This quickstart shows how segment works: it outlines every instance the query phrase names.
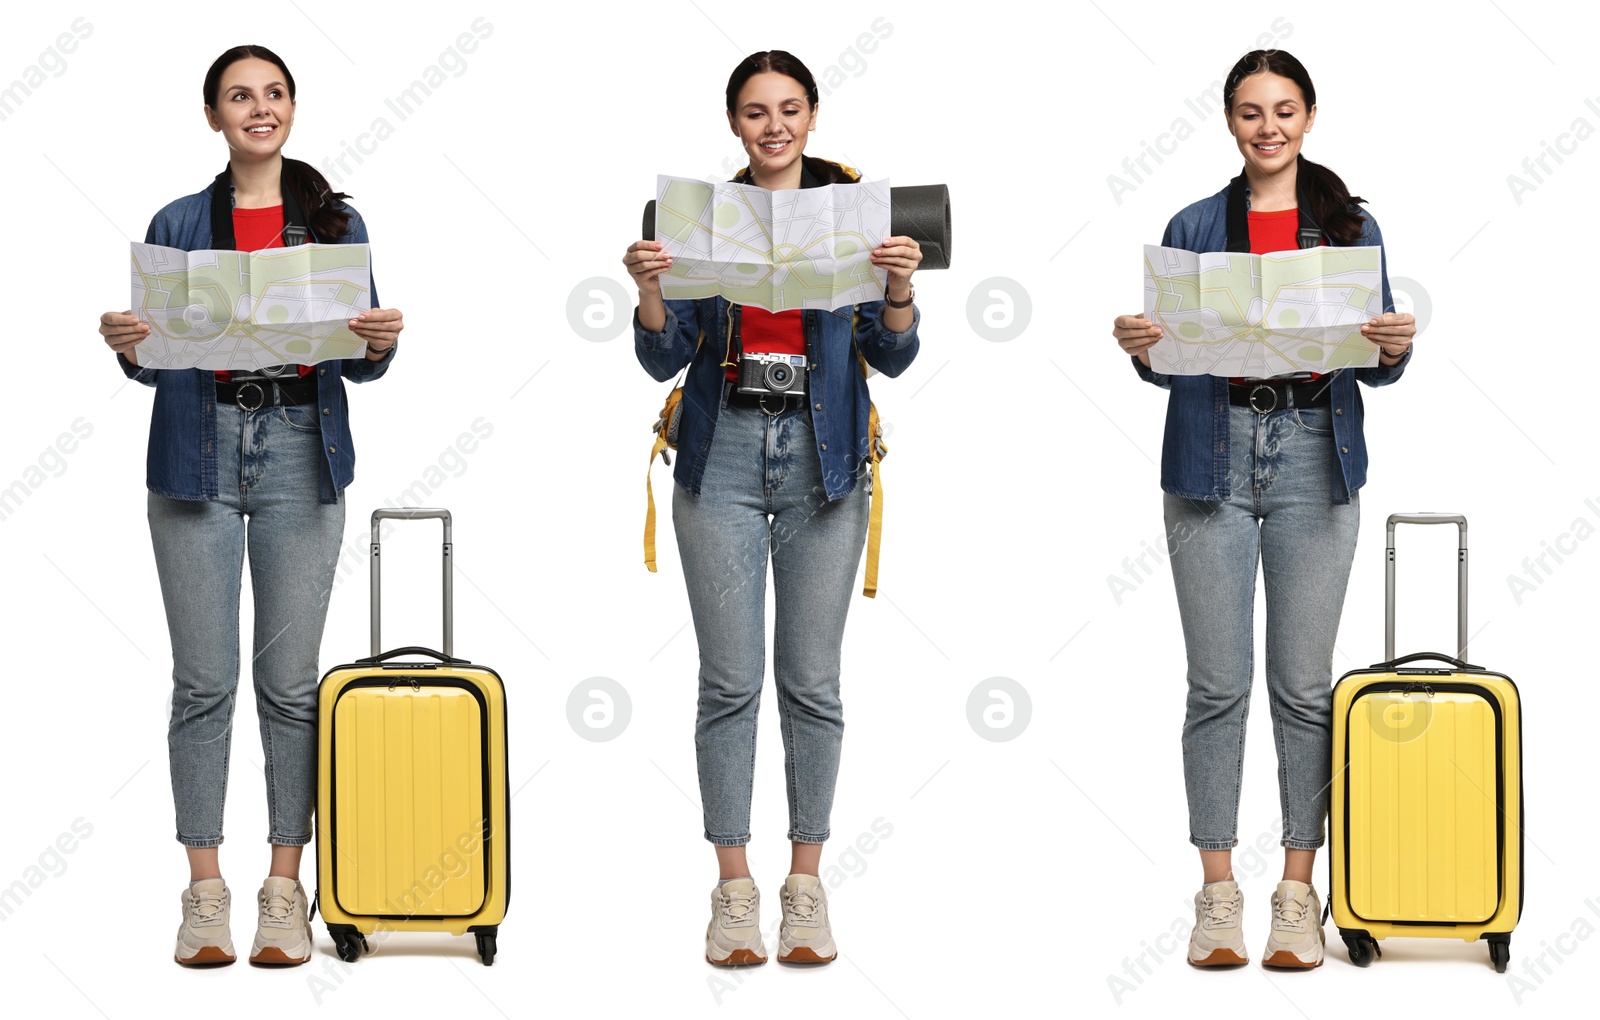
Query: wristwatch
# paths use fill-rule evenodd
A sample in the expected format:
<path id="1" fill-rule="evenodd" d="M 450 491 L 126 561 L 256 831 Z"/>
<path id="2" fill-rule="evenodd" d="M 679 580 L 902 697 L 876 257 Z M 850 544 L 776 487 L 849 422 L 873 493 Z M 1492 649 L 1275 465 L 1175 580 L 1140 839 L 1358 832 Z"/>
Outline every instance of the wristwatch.
<path id="1" fill-rule="evenodd" d="M 898 309 L 910 307 L 914 303 L 915 292 L 913 283 L 909 296 L 903 301 L 897 301 L 893 300 L 888 297 L 887 288 L 885 291 L 885 302 L 888 307 Z"/>

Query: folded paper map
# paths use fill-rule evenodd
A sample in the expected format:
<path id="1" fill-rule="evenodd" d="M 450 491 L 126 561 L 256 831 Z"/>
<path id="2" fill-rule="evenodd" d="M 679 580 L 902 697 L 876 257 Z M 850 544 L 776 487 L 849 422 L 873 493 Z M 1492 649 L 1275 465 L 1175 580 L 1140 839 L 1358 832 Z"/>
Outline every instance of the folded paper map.
<path id="1" fill-rule="evenodd" d="M 1164 330 L 1163 339 L 1149 349 L 1151 369 L 1162 374 L 1263 378 L 1308 370 L 1322 372 L 1376 364 L 1379 348 L 1361 335 L 1359 327 L 1383 312 L 1379 247 L 1322 247 L 1257 255 L 1238 253 L 1195 253 L 1180 249 L 1149 245 L 1144 247 L 1144 316 Z"/>
<path id="2" fill-rule="evenodd" d="M 804 189 L 769 190 L 754 186 L 661 176 L 657 186 L 656 237 L 674 258 L 673 268 L 659 277 L 665 299 L 698 299 L 719 294 L 731 301 L 772 311 L 808 308 L 829 310 L 883 299 L 888 271 L 873 268 L 869 253 L 890 235 L 890 187 L 888 179 Z"/>
<path id="3" fill-rule="evenodd" d="M 150 334 L 133 349 L 139 366 L 161 369 L 247 370 L 282 364 L 313 364 L 321 361 L 361 356 L 366 342 L 348 329 L 348 320 L 371 307 L 370 253 L 366 244 L 311 244 L 249 252 L 209 250 L 192 251 L 135 242 L 132 246 L 132 311 L 151 326 Z"/>

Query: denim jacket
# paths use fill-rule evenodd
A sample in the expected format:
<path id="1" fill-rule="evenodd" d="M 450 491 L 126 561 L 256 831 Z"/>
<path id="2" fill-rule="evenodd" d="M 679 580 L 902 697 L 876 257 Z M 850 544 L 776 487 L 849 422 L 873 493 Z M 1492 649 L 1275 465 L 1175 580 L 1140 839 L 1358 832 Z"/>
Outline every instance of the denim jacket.
<path id="1" fill-rule="evenodd" d="M 1133 356 L 1132 364 L 1141 379 L 1170 390 L 1162 452 L 1161 487 L 1167 493 L 1199 500 L 1227 500 L 1230 496 L 1228 440 L 1230 407 L 1227 378 L 1207 375 L 1179 376 L 1154 372 Z M 1333 436 L 1342 470 L 1330 493 L 1330 502 L 1343 505 L 1365 484 L 1368 458 L 1363 429 L 1363 403 L 1356 381 L 1379 387 L 1398 380 L 1412 357 L 1410 349 L 1397 365 L 1335 370 L 1330 384 Z M 1228 188 L 1185 208 L 1170 220 L 1161 245 L 1202 253 L 1227 250 L 1226 212 Z M 1380 246 L 1380 271 L 1384 312 L 1394 311 L 1379 228 L 1371 213 L 1357 207 L 1365 222 L 1357 246 Z"/>
<path id="2" fill-rule="evenodd" d="M 156 388 L 147 453 L 147 488 L 160 495 L 181 500 L 214 500 L 218 498 L 216 389 L 214 372 L 204 370 L 140 368 L 118 353 L 117 362 L 129 378 Z M 342 379 L 364 382 L 383 376 L 395 355 L 396 345 L 378 362 L 362 358 L 326 361 L 315 365 L 323 449 L 319 503 L 335 503 L 353 479 L 354 452 Z M 213 184 L 202 191 L 172 202 L 154 215 L 144 242 L 192 251 L 208 249 L 212 242 L 211 215 Z M 366 243 L 368 239 L 363 220 L 353 208 L 341 206 L 353 215 L 342 243 Z M 372 307 L 379 308 L 375 284 L 371 290 Z"/>
<path id="3" fill-rule="evenodd" d="M 860 465 L 869 453 L 868 418 L 870 400 L 866 381 L 857 364 L 857 348 L 870 365 L 890 377 L 899 376 L 918 353 L 920 312 L 914 305 L 912 326 L 902 334 L 889 331 L 882 326 L 883 301 L 830 311 L 809 309 L 802 314 L 810 375 L 808 397 L 828 501 L 840 499 L 852 491 Z M 698 496 L 719 410 L 726 404 L 724 357 L 734 304 L 720 296 L 696 300 L 666 300 L 666 321 L 662 332 L 647 332 L 634 314 L 635 351 L 643 367 L 658 381 L 667 381 L 688 363 L 678 435 L 679 456 L 673 472 L 676 483 Z"/>

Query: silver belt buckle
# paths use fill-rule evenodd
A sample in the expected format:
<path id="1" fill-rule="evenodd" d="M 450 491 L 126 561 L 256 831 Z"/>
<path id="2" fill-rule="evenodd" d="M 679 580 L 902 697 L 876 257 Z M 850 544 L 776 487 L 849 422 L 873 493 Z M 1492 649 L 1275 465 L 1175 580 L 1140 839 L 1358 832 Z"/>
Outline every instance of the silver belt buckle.
<path id="1" fill-rule="evenodd" d="M 1265 415 L 1276 409 L 1278 402 L 1277 391 L 1271 385 L 1259 383 L 1251 390 L 1248 399 L 1248 404 L 1252 410 L 1259 414 Z M 1264 407 L 1258 405 L 1258 397 L 1263 391 L 1271 398 L 1271 403 Z"/>
<path id="2" fill-rule="evenodd" d="M 264 404 L 265 392 L 261 385 L 254 381 L 246 381 L 238 384 L 235 393 L 235 405 L 245 412 L 252 412 L 261 408 Z M 257 394 L 256 402 L 252 405 L 245 405 L 243 398 L 246 388 L 253 388 Z"/>

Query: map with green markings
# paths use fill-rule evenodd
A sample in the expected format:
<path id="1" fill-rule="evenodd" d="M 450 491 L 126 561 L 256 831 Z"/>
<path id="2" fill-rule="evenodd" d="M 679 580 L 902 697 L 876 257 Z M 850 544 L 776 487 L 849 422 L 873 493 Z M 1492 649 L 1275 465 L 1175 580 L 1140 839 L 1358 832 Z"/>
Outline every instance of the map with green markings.
<path id="1" fill-rule="evenodd" d="M 1162 374 L 1263 378 L 1304 371 L 1324 372 L 1376 364 L 1379 348 L 1361 335 L 1359 327 L 1383 312 L 1379 247 L 1322 247 L 1257 255 L 1238 253 L 1198 253 L 1148 244 L 1144 249 L 1144 317 L 1163 328 L 1164 338 L 1149 349 L 1151 369 Z"/>
<path id="2" fill-rule="evenodd" d="M 151 326 L 150 335 L 133 349 L 139 366 L 161 369 L 250 370 L 281 364 L 313 364 L 321 361 L 361 356 L 366 342 L 348 329 L 348 320 L 371 307 L 370 251 L 366 244 L 311 244 L 249 252 L 210 250 L 188 252 L 170 247 L 132 243 L 132 311 Z"/>
<path id="3" fill-rule="evenodd" d="M 731 301 L 775 312 L 801 308 L 832 309 L 884 299 L 887 271 L 873 268 L 869 252 L 890 235 L 890 186 L 887 179 L 804 189 L 769 190 L 754 186 L 663 176 L 657 179 L 656 236 L 675 260 L 672 269 L 658 277 L 665 299 L 698 299 L 719 294 Z"/>

